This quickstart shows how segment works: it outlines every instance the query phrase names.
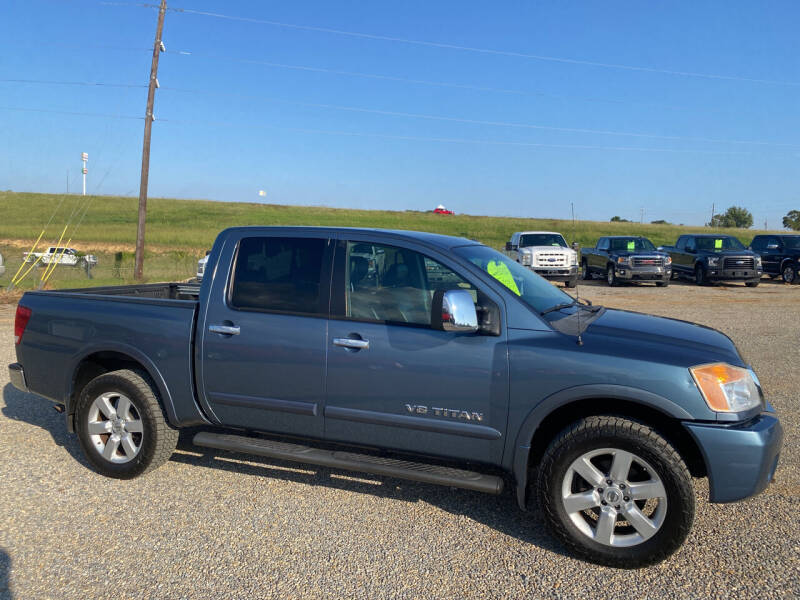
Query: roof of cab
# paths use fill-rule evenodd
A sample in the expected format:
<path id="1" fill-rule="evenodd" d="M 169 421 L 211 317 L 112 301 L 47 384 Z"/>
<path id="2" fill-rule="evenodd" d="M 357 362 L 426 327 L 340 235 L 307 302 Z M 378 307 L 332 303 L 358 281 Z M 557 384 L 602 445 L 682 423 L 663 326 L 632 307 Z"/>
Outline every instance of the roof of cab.
<path id="1" fill-rule="evenodd" d="M 264 233 L 269 233 L 270 231 L 286 233 L 295 232 L 315 232 L 326 235 L 336 233 L 379 234 L 383 236 L 393 237 L 403 240 L 415 241 L 439 248 L 448 249 L 460 246 L 482 244 L 478 241 L 465 238 L 425 232 L 405 230 L 397 230 L 374 228 L 328 227 L 304 226 L 241 226 L 227 229 L 220 233 L 235 231 L 250 231 Z"/>

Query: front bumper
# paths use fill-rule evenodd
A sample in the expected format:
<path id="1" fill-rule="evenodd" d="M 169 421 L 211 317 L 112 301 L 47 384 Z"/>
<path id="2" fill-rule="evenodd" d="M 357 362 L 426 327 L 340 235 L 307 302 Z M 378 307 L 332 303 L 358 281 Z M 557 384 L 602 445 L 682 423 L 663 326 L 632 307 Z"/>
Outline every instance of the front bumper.
<path id="1" fill-rule="evenodd" d="M 747 269 L 743 270 L 739 269 L 723 269 L 715 267 L 708 267 L 706 275 L 709 280 L 755 280 L 760 279 L 763 273 L 763 269 Z"/>
<path id="2" fill-rule="evenodd" d="M 710 501 L 719 503 L 738 501 L 755 495 L 764 490 L 773 479 L 779 459 L 783 436 L 783 428 L 774 413 L 766 412 L 743 424 L 730 425 L 683 422 L 684 426 L 696 441 L 704 457 L 709 479 Z"/>
<path id="3" fill-rule="evenodd" d="M 568 281 L 577 278 L 578 274 L 578 269 L 577 264 L 569 267 L 556 268 L 552 268 L 529 266 L 528 268 L 537 274 L 546 279 L 553 281 Z"/>
<path id="4" fill-rule="evenodd" d="M 14 387 L 24 392 L 29 392 L 22 365 L 18 363 L 13 363 L 8 366 L 9 376 L 9 380 Z"/>
<path id="5" fill-rule="evenodd" d="M 671 266 L 663 267 L 646 267 L 648 268 L 636 267 L 618 266 L 616 269 L 616 274 L 619 279 L 624 280 L 658 281 L 667 280 L 671 278 L 672 271 Z"/>

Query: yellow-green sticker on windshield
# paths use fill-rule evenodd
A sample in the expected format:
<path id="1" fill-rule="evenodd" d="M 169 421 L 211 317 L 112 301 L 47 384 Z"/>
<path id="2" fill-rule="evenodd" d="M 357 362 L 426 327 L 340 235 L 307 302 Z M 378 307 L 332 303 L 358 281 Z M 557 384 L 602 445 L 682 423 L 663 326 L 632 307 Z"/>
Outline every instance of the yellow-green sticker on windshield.
<path id="1" fill-rule="evenodd" d="M 521 297 L 521 294 L 508 267 L 503 262 L 490 261 L 487 266 L 487 272 L 493 277 L 499 281 L 517 295 Z"/>
<path id="2" fill-rule="evenodd" d="M 721 239 L 715 239 L 715 249 L 722 249 L 723 245 L 723 240 Z"/>
<path id="3" fill-rule="evenodd" d="M 635 241 L 628 241 L 627 244 L 627 250 L 630 251 L 634 251 L 635 249 Z"/>

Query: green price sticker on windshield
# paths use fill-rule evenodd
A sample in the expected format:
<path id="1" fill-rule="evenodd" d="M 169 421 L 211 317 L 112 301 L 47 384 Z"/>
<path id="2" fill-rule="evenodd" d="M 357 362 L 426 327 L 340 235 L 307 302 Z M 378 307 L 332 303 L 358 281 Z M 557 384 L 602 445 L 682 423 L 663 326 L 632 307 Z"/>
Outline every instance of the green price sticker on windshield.
<path id="1" fill-rule="evenodd" d="M 723 245 L 723 240 L 721 239 L 715 239 L 715 246 L 714 244 L 715 249 L 722 249 Z"/>
<path id="2" fill-rule="evenodd" d="M 635 249 L 635 241 L 628 241 L 627 244 L 627 250 L 630 251 L 634 251 Z"/>
<path id="3" fill-rule="evenodd" d="M 487 266 L 487 272 L 493 277 L 499 281 L 517 295 L 521 297 L 521 294 L 511 272 L 507 266 L 501 262 L 490 261 Z"/>

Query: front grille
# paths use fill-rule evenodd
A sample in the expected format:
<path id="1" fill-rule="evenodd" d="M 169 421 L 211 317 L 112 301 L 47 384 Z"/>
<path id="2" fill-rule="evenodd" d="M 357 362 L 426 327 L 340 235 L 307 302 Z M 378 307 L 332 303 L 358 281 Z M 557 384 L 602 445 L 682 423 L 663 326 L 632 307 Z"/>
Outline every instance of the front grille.
<path id="1" fill-rule="evenodd" d="M 534 260 L 536 261 L 534 266 L 548 268 L 555 268 L 567 266 L 568 262 L 568 258 L 565 254 L 552 252 L 542 252 L 536 254 Z"/>
<path id="2" fill-rule="evenodd" d="M 751 257 L 725 257 L 723 263 L 723 269 L 749 270 L 754 269 L 754 259 Z"/>
<path id="3" fill-rule="evenodd" d="M 638 267 L 663 266 L 663 259 L 660 257 L 633 257 L 632 267 Z"/>

